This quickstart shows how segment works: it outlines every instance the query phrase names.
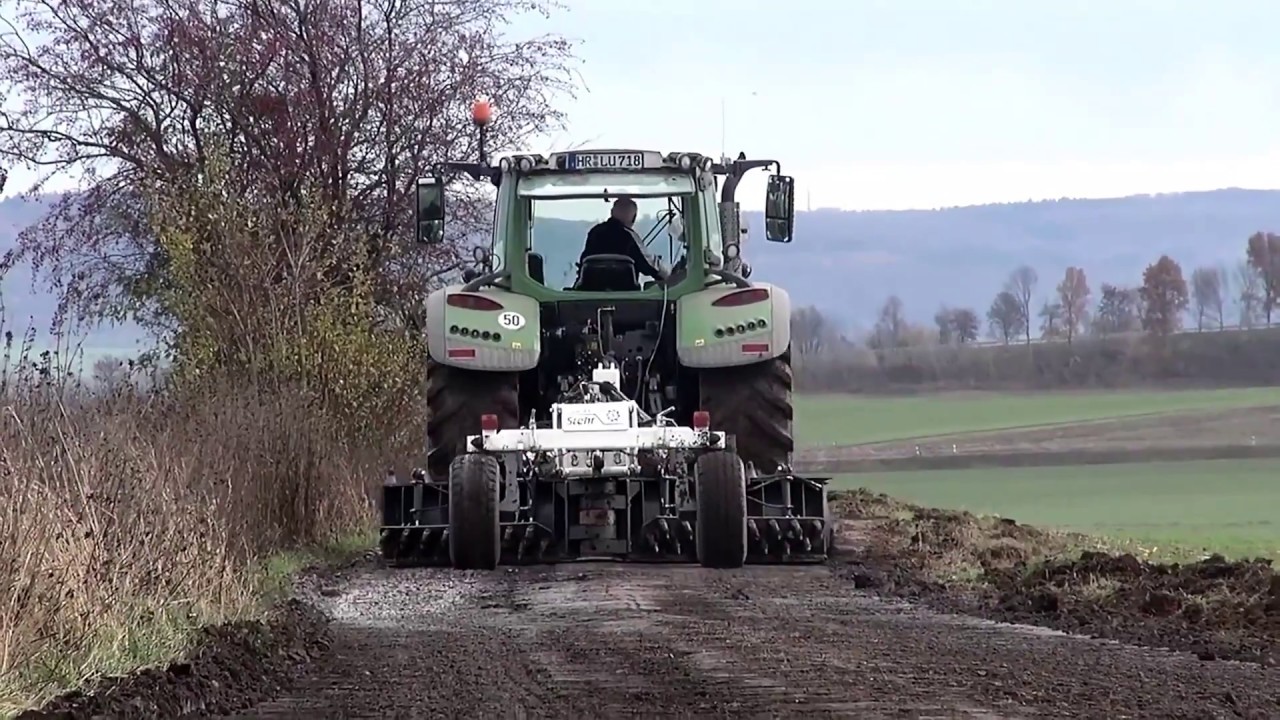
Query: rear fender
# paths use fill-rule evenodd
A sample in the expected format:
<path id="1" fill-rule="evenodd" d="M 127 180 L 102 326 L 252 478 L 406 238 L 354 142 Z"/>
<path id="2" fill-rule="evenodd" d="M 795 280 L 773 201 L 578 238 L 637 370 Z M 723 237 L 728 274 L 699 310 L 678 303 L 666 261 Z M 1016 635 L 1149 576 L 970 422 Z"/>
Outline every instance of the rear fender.
<path id="1" fill-rule="evenodd" d="M 427 304 L 428 355 L 437 362 L 454 367 L 497 372 L 518 372 L 535 368 L 540 356 L 540 322 L 539 305 L 535 299 L 494 288 L 462 293 L 462 285 L 440 288 L 428 296 Z M 451 305 L 450 296 L 456 297 Z"/>
<path id="2" fill-rule="evenodd" d="M 791 341 L 791 305 L 789 294 L 781 288 L 768 283 L 753 283 L 751 288 L 717 287 L 685 295 L 677 301 L 677 354 L 682 365 L 692 368 L 728 367 L 746 365 L 778 357 L 786 351 Z M 717 306 L 715 302 L 736 294 L 762 290 L 767 297 L 741 305 Z"/>

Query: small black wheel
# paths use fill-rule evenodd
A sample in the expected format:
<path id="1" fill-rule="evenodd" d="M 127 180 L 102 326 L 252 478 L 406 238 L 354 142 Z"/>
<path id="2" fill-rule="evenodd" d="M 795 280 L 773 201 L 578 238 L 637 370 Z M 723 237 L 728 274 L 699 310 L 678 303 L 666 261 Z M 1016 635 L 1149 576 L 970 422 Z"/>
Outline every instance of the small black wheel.
<path id="1" fill-rule="evenodd" d="M 500 478 L 500 465 L 495 457 L 477 453 L 463 453 L 454 458 L 449 467 L 449 550 L 452 567 L 461 570 L 491 570 L 497 567 L 500 557 L 500 530 L 498 510 Z"/>
<path id="2" fill-rule="evenodd" d="M 696 543 L 698 560 L 703 567 L 729 569 L 741 568 L 745 563 L 747 551 L 746 482 L 744 463 L 736 453 L 727 451 L 706 453 L 698 458 L 695 468 L 695 484 L 697 496 Z"/>

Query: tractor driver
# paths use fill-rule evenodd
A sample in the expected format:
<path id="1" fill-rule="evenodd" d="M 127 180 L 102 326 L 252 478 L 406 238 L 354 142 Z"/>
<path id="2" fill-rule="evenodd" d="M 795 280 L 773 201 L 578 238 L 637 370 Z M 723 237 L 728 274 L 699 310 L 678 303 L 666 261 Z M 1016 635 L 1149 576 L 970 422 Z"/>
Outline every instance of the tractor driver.
<path id="1" fill-rule="evenodd" d="M 632 198 L 623 197 L 617 199 L 611 209 L 610 218 L 596 225 L 589 231 L 583 252 L 580 257 L 581 264 L 588 256 L 610 254 L 627 256 L 633 260 L 638 271 L 656 280 L 665 280 L 668 274 L 663 270 L 659 259 L 649 257 L 644 251 L 641 239 L 633 228 L 638 212 L 638 206 Z"/>

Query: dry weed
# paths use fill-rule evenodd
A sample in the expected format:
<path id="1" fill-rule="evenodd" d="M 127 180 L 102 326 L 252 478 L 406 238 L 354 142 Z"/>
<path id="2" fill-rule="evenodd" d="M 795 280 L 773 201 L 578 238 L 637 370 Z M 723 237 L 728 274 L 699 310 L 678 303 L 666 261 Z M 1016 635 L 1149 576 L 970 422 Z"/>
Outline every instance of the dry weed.
<path id="1" fill-rule="evenodd" d="M 29 348 L 15 348 L 7 337 L 6 359 L 16 351 L 24 360 L 0 370 L 0 716 L 100 673 L 119 673 L 178 651 L 199 625 L 256 612 L 265 575 L 257 570 L 274 551 L 341 538 L 368 526 L 370 505 L 359 478 L 369 476 L 364 459 L 298 397 L 284 392 L 262 393 L 237 382 L 216 383 L 192 397 L 150 392 L 139 382 L 115 383 L 109 392 L 95 391 L 65 377 L 47 357 L 31 363 Z"/>

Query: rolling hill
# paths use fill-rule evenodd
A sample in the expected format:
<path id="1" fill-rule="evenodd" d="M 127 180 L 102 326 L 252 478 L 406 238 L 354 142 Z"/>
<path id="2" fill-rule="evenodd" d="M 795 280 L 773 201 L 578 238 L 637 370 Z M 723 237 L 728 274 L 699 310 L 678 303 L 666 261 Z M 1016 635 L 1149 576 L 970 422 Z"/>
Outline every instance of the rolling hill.
<path id="1" fill-rule="evenodd" d="M 1226 189 L 1213 191 L 1106 199 L 1072 199 L 910 211 L 860 211 L 818 210 L 798 213 L 795 242 L 787 246 L 763 241 L 763 220 L 757 212 L 747 217 L 752 236 L 744 254 L 755 270 L 753 277 L 786 285 L 798 304 L 813 304 L 847 324 L 864 327 L 873 323 L 878 306 L 890 293 L 901 296 L 912 319 L 926 323 L 941 304 L 972 307 L 983 313 L 1011 269 L 1024 262 L 1036 268 L 1041 278 L 1038 294 L 1050 293 L 1068 265 L 1084 267 L 1095 293 L 1100 283 L 1137 284 L 1145 266 L 1165 253 L 1181 262 L 1187 275 L 1195 265 L 1234 264 L 1242 259 L 1246 237 L 1255 231 L 1280 228 L 1280 191 Z M 11 318 L 33 317 L 46 322 L 52 311 L 53 298 L 30 290 L 29 274 L 20 272 L 0 286 Z M 7 247 L 18 230 L 39 216 L 39 209 L 11 198 L 0 203 L 0 248 Z M 580 244 L 591 223 L 560 221 L 554 234 Z M 103 330 L 106 344 L 119 347 L 131 345 L 138 334 L 127 328 Z"/>

